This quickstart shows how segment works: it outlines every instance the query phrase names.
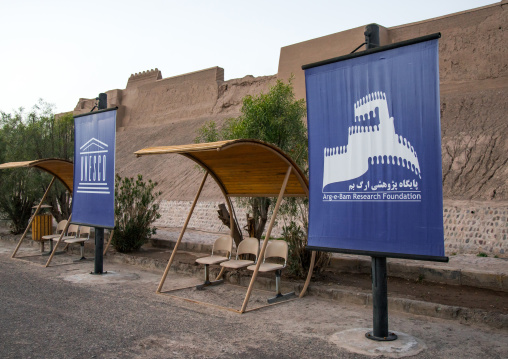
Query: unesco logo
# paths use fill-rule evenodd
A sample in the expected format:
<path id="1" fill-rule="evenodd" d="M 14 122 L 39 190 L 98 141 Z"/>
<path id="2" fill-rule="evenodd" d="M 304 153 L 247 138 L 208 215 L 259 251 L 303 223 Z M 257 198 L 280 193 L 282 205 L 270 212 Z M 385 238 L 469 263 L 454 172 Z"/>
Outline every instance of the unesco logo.
<path id="1" fill-rule="evenodd" d="M 108 150 L 108 146 L 105 142 L 100 141 L 95 138 L 92 138 L 80 147 L 80 181 L 76 191 L 79 193 L 106 194 L 110 194 L 110 189 L 107 182 L 109 180 L 106 175 L 107 171 L 106 170 L 108 162 L 107 158 Z"/>

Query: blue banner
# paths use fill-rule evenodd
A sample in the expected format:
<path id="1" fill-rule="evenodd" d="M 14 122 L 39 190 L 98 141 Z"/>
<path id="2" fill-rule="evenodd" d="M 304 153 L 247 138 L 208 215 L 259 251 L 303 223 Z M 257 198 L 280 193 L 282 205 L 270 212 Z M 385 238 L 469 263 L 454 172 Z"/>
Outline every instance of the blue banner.
<path id="1" fill-rule="evenodd" d="M 438 40 L 430 40 L 310 68 L 305 71 L 306 81 L 309 142 L 310 194 L 308 246 L 362 252 L 366 251 L 427 256 L 444 256 L 439 80 L 438 57 Z"/>
<path id="2" fill-rule="evenodd" d="M 72 208 L 72 222 L 97 227 L 114 228 L 115 152 L 116 128 L 116 109 L 113 109 L 75 117 L 74 178 Z"/>

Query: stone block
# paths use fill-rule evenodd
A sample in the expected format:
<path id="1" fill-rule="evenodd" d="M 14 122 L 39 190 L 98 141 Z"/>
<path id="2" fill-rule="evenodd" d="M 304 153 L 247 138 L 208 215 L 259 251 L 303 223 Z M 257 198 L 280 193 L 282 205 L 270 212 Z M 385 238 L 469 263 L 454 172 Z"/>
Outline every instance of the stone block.
<path id="1" fill-rule="evenodd" d="M 422 275 L 422 279 L 427 281 L 445 284 L 454 285 L 461 285 L 461 270 L 455 270 L 444 267 L 436 267 L 424 266 L 420 268 L 420 274 Z"/>
<path id="2" fill-rule="evenodd" d="M 482 271 L 475 270 L 469 269 L 463 269 L 461 275 L 461 285 L 483 288 L 487 289 L 498 290 L 498 291 L 503 289 L 503 276 L 495 273 L 489 273 Z"/>

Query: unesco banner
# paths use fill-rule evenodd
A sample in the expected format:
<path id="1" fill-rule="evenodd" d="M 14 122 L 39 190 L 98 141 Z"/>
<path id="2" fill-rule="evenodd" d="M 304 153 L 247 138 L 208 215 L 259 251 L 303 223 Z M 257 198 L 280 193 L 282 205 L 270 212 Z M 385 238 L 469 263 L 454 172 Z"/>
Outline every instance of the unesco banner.
<path id="1" fill-rule="evenodd" d="M 309 139 L 310 203 L 308 248 L 328 251 L 443 261 L 444 249 L 440 123 L 439 73 L 438 66 L 438 35 L 390 45 L 364 52 L 305 66 Z"/>
<path id="2" fill-rule="evenodd" d="M 74 176 L 72 210 L 72 223 L 82 224 L 95 227 L 114 228 L 114 205 L 115 171 L 116 107 L 115 109 L 94 112 L 83 115 L 75 116 Z"/>

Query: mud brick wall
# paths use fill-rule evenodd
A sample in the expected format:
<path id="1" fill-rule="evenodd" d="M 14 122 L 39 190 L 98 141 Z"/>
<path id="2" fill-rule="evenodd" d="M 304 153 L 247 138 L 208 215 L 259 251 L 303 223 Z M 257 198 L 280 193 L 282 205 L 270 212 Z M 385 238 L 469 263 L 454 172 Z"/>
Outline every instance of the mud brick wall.
<path id="1" fill-rule="evenodd" d="M 444 208 L 444 220 L 445 250 L 447 255 L 460 254 L 477 254 L 481 252 L 485 253 L 489 256 L 496 255 L 501 258 L 508 258 L 508 203 L 504 202 L 456 201 L 445 201 Z"/>

